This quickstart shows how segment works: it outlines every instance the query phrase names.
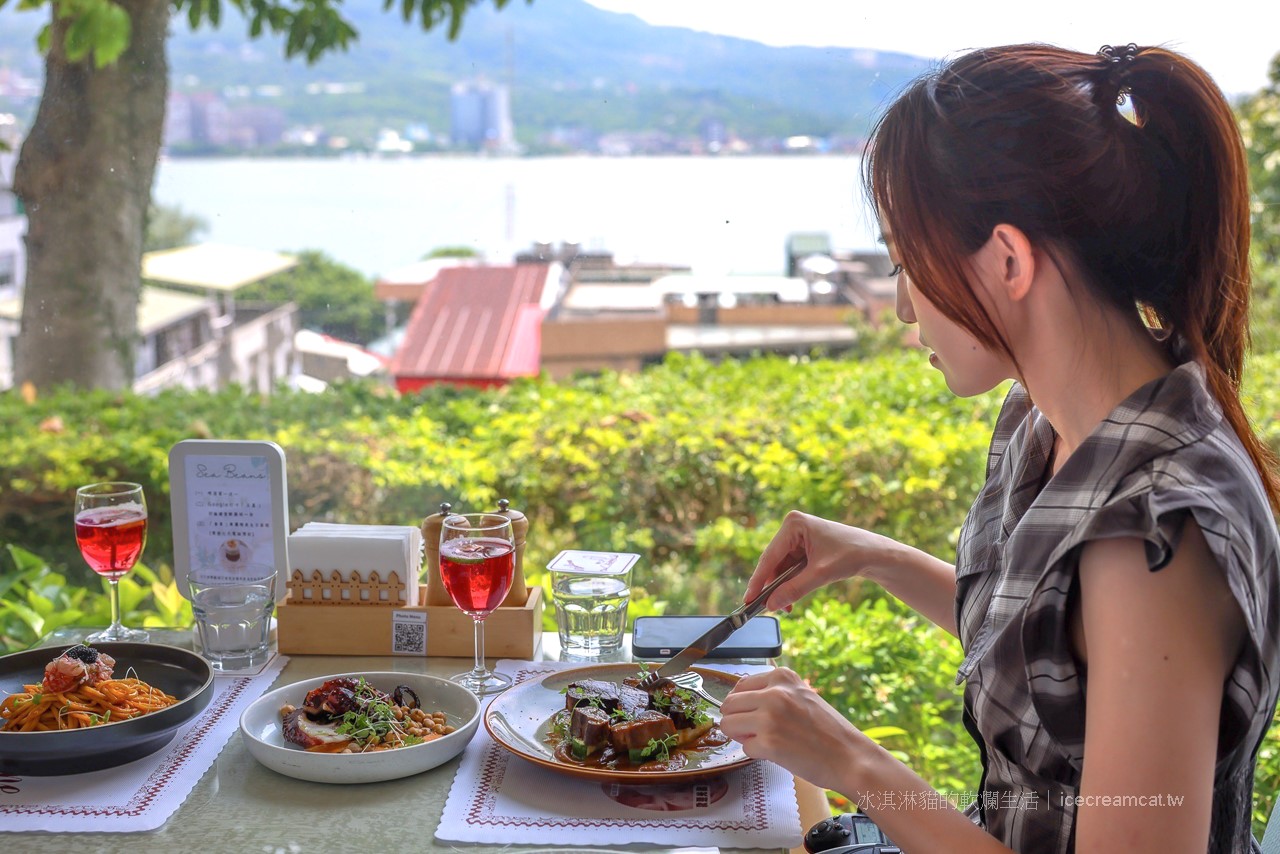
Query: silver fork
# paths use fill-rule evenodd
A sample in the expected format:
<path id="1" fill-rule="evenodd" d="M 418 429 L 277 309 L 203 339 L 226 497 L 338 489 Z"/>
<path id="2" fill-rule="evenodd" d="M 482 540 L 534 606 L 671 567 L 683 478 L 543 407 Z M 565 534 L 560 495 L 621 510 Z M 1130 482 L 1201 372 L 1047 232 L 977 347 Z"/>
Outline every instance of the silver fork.
<path id="1" fill-rule="evenodd" d="M 704 688 L 703 676 L 693 671 L 685 671 L 672 677 L 660 677 L 653 687 L 657 688 L 667 684 L 673 684 L 681 689 L 691 691 L 717 708 L 721 706 L 722 701 L 709 693 Z"/>
<path id="2" fill-rule="evenodd" d="M 647 692 L 651 692 L 666 682 L 683 674 L 688 667 L 700 660 L 708 653 L 751 619 L 763 611 L 772 592 L 803 570 L 807 564 L 807 559 L 803 557 L 776 577 L 751 601 L 742 605 L 683 650 L 675 655 L 660 667 L 640 680 L 638 687 Z M 664 675 L 661 670 L 678 670 L 674 678 Z M 699 646 L 710 643 L 705 647 Z"/>

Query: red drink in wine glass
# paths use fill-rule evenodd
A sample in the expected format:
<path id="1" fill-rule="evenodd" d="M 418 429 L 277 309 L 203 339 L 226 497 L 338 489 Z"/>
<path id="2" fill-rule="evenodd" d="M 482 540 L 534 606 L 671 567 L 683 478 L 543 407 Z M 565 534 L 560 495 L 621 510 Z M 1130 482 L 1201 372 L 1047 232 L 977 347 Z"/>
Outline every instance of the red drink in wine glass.
<path id="1" fill-rule="evenodd" d="M 491 613 L 501 602 L 512 584 L 514 567 L 514 548 L 511 543 L 501 539 L 478 538 L 472 539 L 456 538 L 442 545 L 440 551 L 441 576 L 447 592 L 460 609 L 470 615 Z"/>
<path id="2" fill-rule="evenodd" d="M 80 487 L 76 492 L 74 520 L 77 543 L 83 557 L 92 570 L 108 580 L 113 623 L 106 629 L 86 637 L 87 642 L 120 641 L 148 641 L 150 633 L 124 627 L 121 622 L 118 581 L 133 568 L 145 546 L 148 514 L 144 495 L 140 484 L 123 482 L 103 482 Z"/>
<path id="3" fill-rule="evenodd" d="M 75 529 L 78 546 L 84 559 L 93 571 L 102 576 L 119 579 L 133 567 L 145 546 L 147 527 L 147 516 L 145 508 L 138 505 L 122 505 L 84 510 L 75 517 Z"/>
<path id="4" fill-rule="evenodd" d="M 440 573 L 446 591 L 457 606 L 475 621 L 475 653 L 473 669 L 450 677 L 479 696 L 500 692 L 511 686 L 511 677 L 487 670 L 484 654 L 484 620 L 503 600 L 512 584 L 515 560 L 514 534 L 508 517 L 496 514 L 453 514 L 443 521 L 440 537 Z"/>

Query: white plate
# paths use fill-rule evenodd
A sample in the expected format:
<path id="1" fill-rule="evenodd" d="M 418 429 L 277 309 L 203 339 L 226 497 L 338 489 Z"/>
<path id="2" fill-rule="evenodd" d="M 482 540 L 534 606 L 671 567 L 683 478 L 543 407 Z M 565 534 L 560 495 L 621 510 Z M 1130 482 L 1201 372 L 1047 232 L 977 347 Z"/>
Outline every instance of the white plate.
<path id="1" fill-rule="evenodd" d="M 486 729 L 495 742 L 521 758 L 554 772 L 599 782 L 645 785 L 684 783 L 716 777 L 756 761 L 747 756 L 739 743 L 731 741 L 724 746 L 704 753 L 687 767 L 673 771 L 646 771 L 599 768 L 560 761 L 546 739 L 550 718 L 565 705 L 565 691 L 571 682 L 588 679 L 619 681 L 638 672 L 638 665 L 627 663 L 607 663 L 557 671 L 520 682 L 494 698 L 487 708 L 484 719 Z M 703 676 L 705 691 L 722 700 L 739 680 L 738 676 L 710 669 L 690 668 Z M 718 711 L 711 714 L 719 721 Z"/>
<path id="2" fill-rule="evenodd" d="M 254 702 L 240 717 L 240 731 L 250 754 L 265 766 L 279 773 L 302 780 L 326 783 L 361 783 L 387 781 L 417 774 L 439 766 L 460 754 L 476 732 L 480 718 L 479 701 L 471 692 L 459 685 L 439 677 L 399 672 L 365 672 L 330 675 L 302 681 L 271 691 Z M 358 754 L 341 754 L 310 752 L 287 742 L 283 739 L 280 709 L 285 704 L 300 705 L 307 693 L 327 681 L 343 677 L 364 678 L 372 686 L 390 694 L 398 685 L 406 685 L 418 694 L 423 709 L 429 712 L 442 711 L 455 731 L 437 739 L 408 747 Z"/>

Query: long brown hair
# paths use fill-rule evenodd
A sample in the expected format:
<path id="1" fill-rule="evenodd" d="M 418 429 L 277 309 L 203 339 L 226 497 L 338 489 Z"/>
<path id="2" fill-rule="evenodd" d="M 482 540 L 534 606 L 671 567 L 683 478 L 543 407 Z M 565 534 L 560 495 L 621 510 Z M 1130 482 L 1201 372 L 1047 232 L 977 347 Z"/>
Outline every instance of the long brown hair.
<path id="1" fill-rule="evenodd" d="M 1260 474 L 1273 510 L 1280 511 L 1280 470 L 1275 453 L 1253 432 L 1240 400 L 1251 288 L 1248 180 L 1244 149 L 1232 109 L 1206 71 L 1182 55 L 1159 47 L 1106 48 L 1095 56 L 1036 43 L 973 51 L 914 81 L 878 121 L 864 159 L 864 178 L 879 216 L 891 227 L 899 255 L 914 284 L 946 315 L 990 348 L 1014 357 L 1007 342 L 972 290 L 964 262 L 987 241 L 995 224 L 1010 223 L 1081 279 L 1096 297 L 1138 314 L 1160 337 L 1175 364 L 1192 357 L 1204 367 L 1208 384 Z M 1120 108 L 1131 100 L 1131 116 Z"/>

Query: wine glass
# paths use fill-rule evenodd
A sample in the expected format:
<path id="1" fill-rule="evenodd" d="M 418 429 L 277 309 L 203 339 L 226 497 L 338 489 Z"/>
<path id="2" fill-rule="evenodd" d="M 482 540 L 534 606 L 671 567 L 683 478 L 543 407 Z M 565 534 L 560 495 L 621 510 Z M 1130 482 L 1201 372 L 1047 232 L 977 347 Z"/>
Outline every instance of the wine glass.
<path id="1" fill-rule="evenodd" d="M 496 514 L 450 514 L 442 523 L 439 554 L 441 579 L 450 597 L 461 610 L 473 618 L 475 626 L 474 667 L 470 670 L 451 677 L 451 681 L 461 684 L 479 696 L 501 692 L 512 685 L 511 677 L 488 670 L 485 665 L 484 644 L 484 619 L 504 600 L 513 580 L 515 557 L 514 534 L 509 518 Z"/>
<path id="2" fill-rule="evenodd" d="M 75 534 L 81 554 L 92 570 L 108 580 L 113 622 L 108 628 L 87 637 L 86 642 L 119 641 L 149 641 L 149 632 L 124 627 L 121 622 L 118 581 L 133 568 L 145 546 L 148 514 L 142 488 L 139 484 L 124 482 L 102 482 L 77 488 L 75 502 Z"/>

